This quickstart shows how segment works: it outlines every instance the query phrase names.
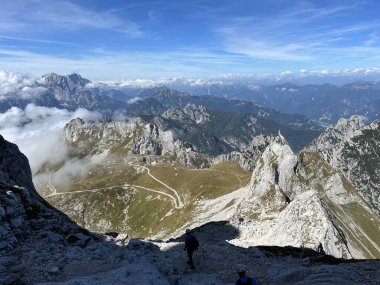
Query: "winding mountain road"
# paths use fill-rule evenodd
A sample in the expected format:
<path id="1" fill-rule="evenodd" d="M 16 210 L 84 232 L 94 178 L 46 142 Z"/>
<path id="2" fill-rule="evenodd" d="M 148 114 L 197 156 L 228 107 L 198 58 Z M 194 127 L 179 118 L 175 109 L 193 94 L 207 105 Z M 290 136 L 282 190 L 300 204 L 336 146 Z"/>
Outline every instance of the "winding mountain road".
<path id="1" fill-rule="evenodd" d="M 162 181 L 151 174 L 150 169 L 144 166 L 134 164 L 131 162 L 128 164 L 136 168 L 141 168 L 147 171 L 148 175 L 153 179 L 159 183 L 161 184 L 172 192 L 176 198 L 177 201 L 176 204 L 179 208 L 182 208 L 184 205 L 184 203 L 176 190 L 171 187 Z M 167 194 L 170 196 L 172 195 Z M 159 190 L 154 190 L 157 191 Z M 161 192 L 164 193 L 166 192 Z"/>
<path id="2" fill-rule="evenodd" d="M 106 190 L 111 190 L 115 189 L 120 188 L 126 189 L 128 187 L 137 189 L 141 189 L 147 191 L 163 195 L 171 199 L 173 204 L 174 208 L 178 209 L 183 208 L 184 204 L 177 191 L 159 179 L 154 176 L 150 173 L 150 169 L 144 166 L 134 164 L 130 161 L 129 165 L 135 168 L 140 168 L 147 172 L 150 177 L 171 191 L 174 194 L 170 194 L 163 191 L 153 189 L 142 186 L 126 183 L 122 186 L 114 186 L 99 188 L 90 189 L 73 191 L 62 192 L 58 192 L 52 183 L 51 178 L 51 174 L 49 177 L 48 186 L 52 191 L 53 193 L 45 196 L 42 198 L 49 198 L 51 197 L 65 195 L 78 193 L 95 192 Z"/>
<path id="3" fill-rule="evenodd" d="M 120 186 L 109 186 L 111 187 L 98 188 L 92 189 L 80 190 L 74 191 L 60 192 L 56 192 L 45 196 L 42 198 L 47 198 L 57 196 L 69 194 L 81 193 L 90 192 L 95 192 L 103 190 L 111 190 L 116 188 L 120 188 Z"/>

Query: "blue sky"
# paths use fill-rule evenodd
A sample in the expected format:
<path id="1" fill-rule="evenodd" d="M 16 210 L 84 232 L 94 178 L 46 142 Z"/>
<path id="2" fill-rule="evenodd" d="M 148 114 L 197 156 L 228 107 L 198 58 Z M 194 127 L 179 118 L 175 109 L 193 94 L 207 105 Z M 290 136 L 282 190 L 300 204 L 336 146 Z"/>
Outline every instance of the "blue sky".
<path id="1" fill-rule="evenodd" d="M 289 70 L 295 72 L 302 70 L 333 70 L 380 67 L 380 0 L 359 1 L 342 1 L 241 0 L 237 1 L 212 0 L 206 1 L 196 0 L 118 1 L 114 0 L 102 1 L 79 0 L 75 1 L 33 0 L 2 0 L 0 12 L 0 70 L 29 73 L 39 75 L 49 72 L 63 73 L 78 72 L 92 79 L 109 79 L 186 76 L 203 77 L 226 74 L 274 74 Z"/>

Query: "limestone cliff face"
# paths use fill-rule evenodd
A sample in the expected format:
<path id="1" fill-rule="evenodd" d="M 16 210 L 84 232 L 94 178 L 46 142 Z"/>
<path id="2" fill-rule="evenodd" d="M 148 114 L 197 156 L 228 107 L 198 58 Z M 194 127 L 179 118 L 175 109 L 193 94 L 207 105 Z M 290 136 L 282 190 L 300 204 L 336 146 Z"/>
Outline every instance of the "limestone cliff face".
<path id="1" fill-rule="evenodd" d="M 273 200 L 271 198 L 271 202 L 276 203 L 281 203 L 280 201 L 282 196 L 289 195 L 291 191 L 295 191 L 289 187 L 290 182 L 295 174 L 293 170 L 296 167 L 298 159 L 289 146 L 281 137 L 277 137 L 265 150 L 259 160 L 253 172 L 250 187 L 251 191 L 254 196 L 274 195 L 277 198 Z M 280 191 L 276 191 L 277 188 Z M 270 192 L 274 192 L 271 195 Z"/>
<path id="2" fill-rule="evenodd" d="M 380 121 L 375 121 L 367 125 L 364 124 L 362 117 L 356 116 L 352 116 L 350 119 L 340 119 L 337 125 L 329 128 L 316 139 L 312 143 L 307 150 L 318 152 L 329 164 L 335 168 L 348 179 L 361 194 L 373 210 L 379 215 L 380 213 L 380 125 Z"/>
<path id="3" fill-rule="evenodd" d="M 278 196 L 277 206 L 281 206 L 284 202 L 293 200 L 298 195 L 309 190 L 315 190 L 322 196 L 327 197 L 338 204 L 346 204 L 352 202 L 361 202 L 360 197 L 356 191 L 353 191 L 352 186 L 337 170 L 327 164 L 318 153 L 307 151 L 302 151 L 296 155 L 285 141 L 281 137 L 277 137 L 265 150 L 259 159 L 253 172 L 250 187 L 252 195 L 256 197 L 261 197 L 269 195 Z"/>
<path id="4" fill-rule="evenodd" d="M 30 189 L 31 193 L 35 196 L 37 193 L 34 188 L 31 176 L 31 172 L 28 160 L 27 160 L 26 156 L 21 153 L 16 145 L 8 142 L 0 135 L 0 181 L 8 185 L 12 186 L 16 185 L 22 187 L 26 187 Z"/>
<path id="5" fill-rule="evenodd" d="M 214 158 L 213 159 L 212 164 L 217 164 L 226 161 L 234 161 L 239 163 L 241 167 L 248 171 L 252 171 L 254 170 L 259 159 L 267 147 L 274 139 L 273 137 L 265 135 L 260 135 L 253 138 L 252 142 L 245 148 L 240 151 L 234 151 L 230 153 L 220 155 Z"/>
<path id="6" fill-rule="evenodd" d="M 239 228 L 241 236 L 232 242 L 239 246 L 269 245 L 306 247 L 316 249 L 320 242 L 326 252 L 337 257 L 352 258 L 374 257 L 380 254 L 380 243 L 373 229 L 378 233 L 379 222 L 350 182 L 335 169 L 331 166 L 316 152 L 305 151 L 295 154 L 282 136 L 278 136 L 269 143 L 257 160 L 252 176 L 250 184 L 244 188 L 214 200 L 202 202 L 199 210 L 201 218 L 220 220 L 224 216 L 229 218 L 232 224 Z M 366 223 L 371 223 L 371 229 L 367 228 Z"/>
<path id="7" fill-rule="evenodd" d="M 142 119 L 138 118 L 125 122 L 111 122 L 97 123 L 85 122 L 79 118 L 73 120 L 65 126 L 64 131 L 65 141 L 72 147 L 72 151 L 81 155 L 108 154 L 107 153 L 125 156 L 130 155 L 159 156 L 173 156 L 182 164 L 191 168 L 203 168 L 210 165 L 209 159 L 205 156 L 198 153 L 193 149 L 192 145 L 184 143 L 176 138 L 171 130 L 164 130 L 163 124 L 158 116 L 150 123 L 145 123 Z"/>
<path id="8" fill-rule="evenodd" d="M 193 104 L 188 104 L 182 109 L 180 109 L 172 108 L 166 111 L 162 114 L 162 117 L 170 119 L 172 119 L 180 121 L 191 120 L 196 122 L 196 124 L 203 124 L 208 121 L 210 120 L 210 112 L 209 114 L 204 106 L 197 106 Z"/>
<path id="9" fill-rule="evenodd" d="M 28 161 L 26 157 L 19 151 L 17 146 L 6 141 L 0 135 L 0 234 L 1 238 L 0 245 L 0 251 L 4 251 L 3 253 L 16 247 L 18 243 L 27 239 L 38 232 L 52 230 L 59 238 L 63 242 L 66 236 L 70 233 L 80 229 L 76 224 L 71 221 L 63 214 L 53 208 L 44 201 L 39 195 L 34 188 Z"/>
<path id="10" fill-rule="evenodd" d="M 275 243 L 287 245 L 315 248 L 321 243 L 325 251 L 334 256 L 349 258 L 353 257 L 350 252 L 343 232 L 337 225 L 334 216 L 325 204 L 321 200 L 317 192 L 313 191 L 306 191 L 295 198 L 284 211 L 280 213 L 275 224 L 270 233 L 268 239 Z"/>

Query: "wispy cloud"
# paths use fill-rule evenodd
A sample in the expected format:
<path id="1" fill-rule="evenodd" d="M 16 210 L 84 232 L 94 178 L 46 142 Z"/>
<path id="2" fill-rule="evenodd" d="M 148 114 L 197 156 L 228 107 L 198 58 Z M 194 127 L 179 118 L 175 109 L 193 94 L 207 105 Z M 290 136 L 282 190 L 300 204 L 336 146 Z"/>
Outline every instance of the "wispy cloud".
<path id="1" fill-rule="evenodd" d="M 378 33 L 376 32 L 372 32 L 374 33 L 369 34 L 368 38 L 364 43 L 365 46 L 369 46 L 378 45 L 380 41 L 380 37 Z"/>
<path id="2" fill-rule="evenodd" d="M 83 28 L 102 29 L 117 31 L 133 36 L 141 36 L 142 32 L 138 24 L 120 17 L 112 11 L 97 11 L 77 5 L 75 2 L 52 0 L 48 2 L 40 0 L 6 0 L 1 2 L 0 17 L 0 32 L 8 35 L 10 31 L 23 32 L 29 31 L 33 33 L 40 32 L 46 32 L 47 29 L 70 30 L 78 30 Z"/>
<path id="3" fill-rule="evenodd" d="M 4 113 L 0 113 L 0 133 L 8 140 L 17 144 L 22 152 L 28 157 L 31 165 L 32 171 L 38 170 L 44 163 L 49 162 L 53 164 L 65 160 L 67 153 L 67 148 L 62 138 L 63 128 L 67 122 L 75 118 L 79 117 L 90 120 L 96 120 L 102 117 L 100 114 L 95 112 L 90 112 L 84 109 L 79 109 L 74 112 L 70 112 L 64 109 L 42 107 L 29 104 L 24 110 L 14 107 Z"/>
<path id="4" fill-rule="evenodd" d="M 41 75 L 52 70 L 53 66 L 55 72 L 63 73 L 78 72 L 93 79 L 109 79 L 147 77 L 170 76 L 177 76 L 180 74 L 186 76 L 196 74 L 200 76 L 206 76 L 214 73 L 214 69 L 218 66 L 224 67 L 227 66 L 233 67 L 240 64 L 244 60 L 241 55 L 227 54 L 220 54 L 205 50 L 197 50 L 187 49 L 172 51 L 158 52 L 150 51 L 140 52 L 134 51 L 116 52 L 98 49 L 88 50 L 75 59 L 68 57 L 35 53 L 30 51 L 11 48 L 0 48 L 0 69 L 16 72 L 20 70 L 37 75 Z M 101 73 L 98 72 L 101 66 Z"/>
<path id="5" fill-rule="evenodd" d="M 222 37 L 226 51 L 241 54 L 256 59 L 264 60 L 309 62 L 323 60 L 328 57 L 341 56 L 343 51 L 352 49 L 353 53 L 345 54 L 346 58 L 352 56 L 369 58 L 380 50 L 376 48 L 365 48 L 364 45 L 373 44 L 376 37 L 372 31 L 380 28 L 380 21 L 347 23 L 338 19 L 344 17 L 345 13 L 352 12 L 363 3 L 359 2 L 352 5 L 323 7 L 315 7 L 308 2 L 303 2 L 291 8 L 278 12 L 270 17 L 257 16 L 247 17 L 237 17 L 221 26 L 214 31 Z M 364 33 L 369 33 L 370 35 L 366 43 L 358 43 L 357 36 Z"/>
<path id="6" fill-rule="evenodd" d="M 0 35 L 0 40 L 8 40 L 24 42 L 31 42 L 45 44 L 65 45 L 74 46 L 78 46 L 78 44 L 74 42 L 62 41 L 35 38 L 25 37 L 6 36 L 4 36 Z"/>

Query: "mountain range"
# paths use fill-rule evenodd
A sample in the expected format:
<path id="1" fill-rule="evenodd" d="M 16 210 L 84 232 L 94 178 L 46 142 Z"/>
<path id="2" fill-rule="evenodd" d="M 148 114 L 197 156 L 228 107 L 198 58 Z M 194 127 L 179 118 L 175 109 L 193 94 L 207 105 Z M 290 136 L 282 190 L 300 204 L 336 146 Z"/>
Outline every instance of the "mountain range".
<path id="1" fill-rule="evenodd" d="M 292 114 L 301 114 L 324 125 L 334 124 L 342 117 L 346 118 L 356 114 L 364 116 L 370 121 L 380 118 L 380 86 L 379 82 L 356 82 L 339 86 L 331 84 L 313 84 L 299 85 L 292 83 L 286 83 L 267 85 L 245 82 L 238 82 L 227 84 L 222 83 L 176 86 L 179 90 L 188 92 L 192 94 L 208 96 L 211 94 L 215 96 L 237 100 L 247 100 L 264 107 Z"/>
<path id="2" fill-rule="evenodd" d="M 304 116 L 298 115 L 292 115 L 261 107 L 248 101 L 232 101 L 213 96 L 195 96 L 163 87 L 140 90 L 137 94 L 141 100 L 137 99 L 131 102 L 131 96 L 114 89 L 103 89 L 95 87 L 91 87 L 90 81 L 81 77 L 79 74 L 72 74 L 63 76 L 52 73 L 43 76 L 42 79 L 37 81 L 26 88 L 30 94 L 21 96 L 15 91 L 4 95 L 4 97 L 0 102 L 0 111 L 4 112 L 13 106 L 23 108 L 28 104 L 33 103 L 40 106 L 63 108 L 70 110 L 74 110 L 78 108 L 84 108 L 99 111 L 105 114 L 110 114 L 115 111 L 121 110 L 127 115 L 137 115 L 146 114 L 153 115 L 160 114 L 169 108 L 174 107 L 178 107 L 182 108 L 191 103 L 197 105 L 202 105 L 212 110 L 228 112 L 238 112 L 251 113 L 258 117 L 274 121 L 295 129 L 313 129 L 320 130 L 321 128 Z M 30 92 L 34 89 L 38 90 L 38 92 Z"/>
<path id="3" fill-rule="evenodd" d="M 66 168 L 65 163 L 41 169 L 35 178 L 39 190 L 49 202 L 68 214 L 79 223 L 94 230 L 125 232 L 138 236 L 161 238 L 179 234 L 184 228 L 227 219 L 233 225 L 240 229 L 240 238 L 236 239 L 236 245 L 269 245 L 305 247 L 316 248 L 320 242 L 328 253 L 338 257 L 351 258 L 373 258 L 379 255 L 378 211 L 377 204 L 372 202 L 371 197 L 379 194 L 375 188 L 368 192 L 364 182 L 357 181 L 327 160 L 312 145 L 326 146 L 328 130 L 322 134 L 308 147 L 295 154 L 283 135 L 254 137 L 252 142 L 228 154 L 209 153 L 207 148 L 198 148 L 178 138 L 174 139 L 173 132 L 162 129 L 163 123 L 157 118 L 155 124 L 142 119 L 127 123 L 87 123 L 79 119 L 70 122 L 65 128 L 65 137 L 71 151 L 70 157 L 85 161 L 88 166 L 85 174 L 72 173 L 61 180 Z M 189 105 L 182 111 L 169 109 L 170 119 L 193 120 L 193 126 L 205 124 L 212 116 L 204 109 Z M 380 149 L 376 142 L 370 149 L 366 143 L 355 146 L 360 154 L 366 149 L 366 156 L 357 156 L 354 165 L 370 165 L 368 159 Z M 348 137 L 355 129 L 355 116 L 345 123 L 339 122 L 337 128 L 343 125 L 341 137 Z M 366 179 L 376 182 L 376 173 L 369 167 L 365 173 Z M 207 141 L 207 145 L 212 149 L 221 144 L 217 141 L 215 147 Z M 371 129 L 378 123 L 373 123 L 363 129 Z M 346 157 L 343 152 L 332 156 Z M 337 145 L 331 144 L 332 149 Z"/>
<path id="4" fill-rule="evenodd" d="M 235 268 L 243 265 L 259 282 L 267 284 L 292 284 L 296 283 L 319 284 L 326 282 L 334 284 L 374 284 L 378 282 L 379 268 L 377 260 L 362 261 L 338 259 L 328 255 L 321 255 L 308 248 L 264 246 L 250 246 L 246 248 L 234 245 L 234 239 L 239 238 L 239 231 L 231 224 L 224 222 L 209 223 L 192 230 L 201 242 L 200 250 L 193 255 L 196 265 L 195 272 L 187 267 L 183 250 L 184 235 L 166 241 L 133 239 L 127 235 L 115 233 L 102 234 L 91 232 L 78 226 L 64 214 L 50 206 L 34 189 L 31 174 L 26 157 L 21 154 L 16 146 L 6 141 L 0 136 L 1 157 L 0 162 L 0 230 L 1 234 L 0 247 L 0 284 L 135 284 L 133 283 L 166 285 L 173 284 L 205 284 L 210 282 L 220 284 L 231 284 L 236 278 Z M 285 221 L 290 218 L 289 214 L 298 212 L 297 208 L 319 209 L 320 205 L 314 194 L 306 192 L 285 211 L 283 217 Z M 319 218 L 326 219 L 326 210 L 322 210 Z"/>
<path id="5" fill-rule="evenodd" d="M 126 282 L 177 284 L 231 283 L 235 279 L 228 272 L 240 262 L 248 266 L 264 284 L 324 283 L 375 284 L 380 280 L 378 262 L 371 260 L 380 258 L 379 180 L 380 126 L 378 120 L 368 121 L 371 116 L 342 118 L 326 129 L 308 117 L 279 112 L 243 99 L 233 100 L 209 95 L 197 96 L 163 87 L 136 90 L 133 94 L 114 89 L 95 87 L 93 83 L 77 74 L 66 75 L 48 74 L 19 93 L 7 94 L 0 101 L 2 110 L 12 106 L 22 108 L 31 103 L 44 106 L 74 110 L 80 107 L 101 113 L 103 119 L 74 118 L 60 130 L 60 144 L 65 149 L 63 155 L 46 162 L 31 173 L 27 158 L 12 144 L 0 137 L 0 284 L 122 284 Z M 182 263 L 184 231 L 190 227 L 200 239 L 199 266 L 195 274 Z M 367 85 L 358 84 L 347 88 L 368 89 Z M 324 255 L 315 251 L 322 246 Z M 27 95 L 24 90 L 35 90 Z"/>
<path id="6" fill-rule="evenodd" d="M 21 89 L 22 96 L 16 90 L 11 90 L 6 94 L 2 94 L 2 99 L 0 103 L 0 111 L 4 111 L 13 106 L 23 108 L 29 103 L 43 106 L 75 109 L 79 107 L 101 111 L 109 114 L 116 110 L 124 110 L 128 115 L 147 114 L 159 114 L 171 107 L 183 107 L 190 103 L 197 105 L 202 105 L 214 111 L 235 112 L 245 112 L 252 113 L 259 117 L 268 119 L 294 127 L 300 126 L 311 127 L 312 123 L 307 118 L 325 126 L 336 123 L 342 117 L 347 118 L 355 114 L 365 116 L 369 122 L 379 118 L 380 96 L 380 87 L 379 82 L 372 82 L 356 81 L 340 86 L 329 84 L 314 84 L 298 85 L 286 82 L 279 84 L 273 83 L 269 85 L 259 84 L 249 81 L 237 81 L 225 82 L 219 79 L 214 82 L 202 81 L 195 83 L 176 84 L 172 82 L 166 82 L 170 89 L 158 84 L 142 86 L 92 82 L 75 73 L 64 76 L 52 73 L 46 75 Z"/>
<path id="7" fill-rule="evenodd" d="M 233 283 L 233 274 L 222 274 L 242 262 L 252 271 L 257 279 L 268 284 L 316 283 L 327 282 L 331 283 L 374 284 L 378 281 L 378 261 L 348 262 L 325 255 L 319 255 L 312 250 L 320 243 L 326 253 L 342 258 L 362 257 L 373 258 L 378 255 L 378 220 L 346 179 L 333 168 L 316 152 L 304 151 L 295 156 L 282 136 L 270 139 L 258 139 L 252 146 L 264 145 L 251 177 L 244 174 L 236 165 L 223 163 L 192 176 L 185 168 L 168 164 L 159 164 L 150 161 L 151 166 L 145 167 L 147 160 L 128 162 L 124 166 L 120 163 L 115 167 L 110 163 L 104 164 L 105 172 L 101 173 L 99 168 L 90 170 L 91 179 L 80 179 L 88 187 L 95 179 L 104 184 L 108 174 L 114 188 L 103 185 L 103 189 L 75 190 L 71 193 L 59 192 L 46 197 L 77 220 L 84 219 L 86 227 L 92 228 L 96 223 L 105 229 L 115 225 L 116 220 L 127 222 L 121 229 L 128 230 L 129 234 L 146 232 L 150 236 L 156 231 L 160 237 L 164 231 L 173 232 L 167 241 L 134 239 L 127 235 L 111 232 L 106 235 L 92 233 L 79 227 L 66 216 L 53 208 L 42 199 L 34 189 L 26 157 L 19 153 L 17 147 L 0 138 L 1 157 L 0 177 L 1 225 L 2 239 L 0 245 L 1 258 L 0 279 L 3 284 L 25 283 L 50 284 L 99 284 L 104 283 L 121 284 L 128 282 L 175 284 L 181 280 L 187 284 L 200 284 L 210 280 L 223 284 Z M 195 255 L 197 264 L 196 274 L 187 268 L 181 254 L 183 237 L 181 233 L 185 227 L 191 227 L 201 242 L 202 251 Z M 129 172 L 126 178 L 129 183 L 117 188 L 116 184 L 123 171 Z M 172 197 L 168 210 L 165 205 L 165 194 Z M 144 196 L 149 184 L 157 190 Z M 249 183 L 234 191 L 237 182 L 245 185 L 244 180 Z M 191 196 L 192 183 L 200 181 Z M 136 175 L 127 169 L 127 165 L 136 169 Z M 230 182 L 231 190 L 222 189 Z M 131 181 L 130 176 L 140 176 Z M 196 206 L 189 213 L 190 205 Z M 210 188 L 218 181 L 218 187 Z M 181 181 L 186 191 L 181 190 Z M 199 186 L 205 189 L 200 193 Z M 126 204 L 120 209 L 121 202 Z M 150 183 L 147 176 L 153 179 Z"/>

